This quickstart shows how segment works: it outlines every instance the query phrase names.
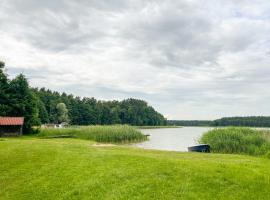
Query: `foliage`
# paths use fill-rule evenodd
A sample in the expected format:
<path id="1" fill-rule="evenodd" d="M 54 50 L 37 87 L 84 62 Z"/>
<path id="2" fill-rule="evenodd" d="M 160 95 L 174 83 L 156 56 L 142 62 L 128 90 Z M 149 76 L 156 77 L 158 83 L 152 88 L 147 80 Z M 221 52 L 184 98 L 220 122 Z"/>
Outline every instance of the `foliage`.
<path id="1" fill-rule="evenodd" d="M 167 121 L 168 125 L 183 126 L 210 126 L 212 125 L 212 121 L 206 120 L 169 120 Z"/>
<path id="2" fill-rule="evenodd" d="M 57 123 L 68 122 L 69 120 L 68 113 L 68 109 L 67 109 L 65 104 L 63 103 L 58 103 L 56 107 L 57 113 Z"/>
<path id="3" fill-rule="evenodd" d="M 270 149 L 270 141 L 268 138 L 269 133 L 265 131 L 248 128 L 231 127 L 227 128 L 220 128 L 211 130 L 203 135 L 200 140 L 200 143 L 205 143 L 211 145 L 211 151 L 217 153 L 234 153 L 238 154 L 261 155 L 265 155 Z"/>
<path id="4" fill-rule="evenodd" d="M 8 93 L 9 87 L 9 82 L 7 76 L 4 71 L 5 63 L 1 61 L 0 62 L 0 116 L 5 116 L 10 110 L 11 109 L 9 103 L 9 91 Z"/>
<path id="5" fill-rule="evenodd" d="M 248 200 L 270 200 L 269 190 L 270 186 L 270 160 L 266 159 L 240 155 L 207 154 L 154 151 L 125 147 L 108 147 L 94 146 L 90 141 L 73 139 L 30 139 L 17 138 L 0 141 L 0 170 L 1 174 L 0 179 L 0 199 L 13 200 L 52 199 L 56 200 L 65 199 L 81 199 L 85 200 L 112 199 L 124 200 L 128 199 L 145 200 L 170 200 L 174 199 L 189 200 Z"/>
<path id="6" fill-rule="evenodd" d="M 49 122 L 49 116 L 44 104 L 38 97 L 37 99 L 37 103 L 39 114 L 40 122 L 44 124 Z"/>
<path id="7" fill-rule="evenodd" d="M 9 90 L 10 94 L 9 97 L 9 101 L 11 109 L 9 113 L 7 114 L 10 116 L 23 116 L 24 118 L 24 133 L 29 133 L 31 130 L 31 126 L 40 124 L 39 118 L 38 115 L 38 110 L 37 99 L 33 92 L 31 91 L 29 87 L 28 82 L 25 77 L 21 74 L 11 81 L 9 86 Z"/>
<path id="8" fill-rule="evenodd" d="M 117 124 L 146 125 L 154 126 L 157 125 L 166 125 L 166 119 L 161 114 L 156 111 L 143 100 L 132 99 L 128 99 L 121 101 L 99 101 L 94 98 L 86 98 L 75 97 L 62 92 L 62 94 L 41 88 L 41 89 L 36 88 L 34 89 L 30 87 L 26 78 L 21 74 L 12 80 L 9 80 L 5 72 L 5 64 L 0 61 L 0 116 L 25 116 L 24 133 L 30 133 L 32 127 L 39 124 L 69 122 L 74 125 L 94 125 L 98 124 L 103 125 Z"/>
<path id="9" fill-rule="evenodd" d="M 75 97 L 72 95 L 68 95 L 64 93 L 53 92 L 44 88 L 38 89 L 34 89 L 35 93 L 40 99 L 44 104 L 49 117 L 49 122 L 53 123 L 57 122 L 57 104 L 64 103 L 69 111 L 68 114 L 71 124 L 76 125 L 91 125 L 99 124 L 103 125 L 118 124 L 122 124 L 139 125 L 137 126 L 146 125 L 152 126 L 159 125 L 166 125 L 166 120 L 161 114 L 156 111 L 143 100 L 133 99 L 132 98 L 121 101 L 99 101 L 94 98 L 85 98 Z"/>
<path id="10" fill-rule="evenodd" d="M 31 90 L 26 79 L 21 73 L 12 80 L 9 80 L 4 72 L 4 68 L 5 64 L 2 62 L 0 62 L 0 116 L 22 116 L 25 118 L 23 127 L 24 133 L 30 133 L 32 125 L 38 125 L 40 122 L 38 114 L 38 100 L 35 95 Z"/>
<path id="11" fill-rule="evenodd" d="M 116 125 L 112 126 L 98 125 L 96 126 L 89 126 L 70 128 L 54 129 L 56 128 L 45 128 L 40 130 L 39 136 L 42 137 L 68 136 L 72 136 L 78 138 L 97 141 L 97 142 L 112 143 L 121 143 L 136 142 L 146 140 L 146 136 L 145 136 L 138 130 L 130 126 L 126 125 Z"/>
<path id="12" fill-rule="evenodd" d="M 213 120 L 214 121 L 206 120 L 168 120 L 168 124 L 170 125 L 187 126 L 238 126 L 257 127 L 270 127 L 270 117 L 264 116 L 251 116 L 249 117 L 227 117 L 219 119 Z"/>
<path id="13" fill-rule="evenodd" d="M 252 116 L 250 117 L 230 117 L 218 119 L 213 121 L 213 125 L 216 126 L 241 126 L 258 127 L 270 127 L 270 117 L 260 116 Z"/>

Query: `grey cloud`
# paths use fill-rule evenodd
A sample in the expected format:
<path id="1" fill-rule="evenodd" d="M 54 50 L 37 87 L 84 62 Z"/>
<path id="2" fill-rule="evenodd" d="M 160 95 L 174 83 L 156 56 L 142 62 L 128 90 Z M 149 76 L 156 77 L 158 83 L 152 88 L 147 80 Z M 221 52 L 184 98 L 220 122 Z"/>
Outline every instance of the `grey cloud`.
<path id="1" fill-rule="evenodd" d="M 267 113 L 270 94 L 265 87 L 270 83 L 269 72 L 270 59 L 269 55 L 270 33 L 270 4 L 268 0 L 245 1 L 205 1 L 141 0 L 114 0 L 110 1 L 102 0 L 49 0 L 45 1 L 37 0 L 1 0 L 0 5 L 0 56 L 10 62 L 10 73 L 15 74 L 22 71 L 27 75 L 34 86 L 46 86 L 56 90 L 65 91 L 83 96 L 95 96 L 102 99 L 116 98 L 120 99 L 130 97 L 142 98 L 153 104 L 161 111 L 173 118 L 211 118 L 226 115 L 236 115 L 238 106 L 238 114 Z M 260 106 L 255 104 L 260 101 Z"/>
<path id="2" fill-rule="evenodd" d="M 4 15 L 4 20 L 10 23 L 1 23 L 1 28 L 11 32 L 16 37 L 21 40 L 26 40 L 37 48 L 54 52 L 68 50 L 76 46 L 88 46 L 95 42 L 99 39 L 105 37 L 110 34 L 110 21 L 105 14 L 110 15 L 111 9 L 124 8 L 118 5 L 126 5 L 125 1 L 113 1 L 110 3 L 105 3 L 105 1 L 53 1 L 54 0 L 43 1 L 27 0 L 25 1 L 16 0 L 6 1 L 7 6 L 7 10 L 3 10 L 1 12 L 8 14 Z M 11 15 L 6 13 L 14 13 Z"/>

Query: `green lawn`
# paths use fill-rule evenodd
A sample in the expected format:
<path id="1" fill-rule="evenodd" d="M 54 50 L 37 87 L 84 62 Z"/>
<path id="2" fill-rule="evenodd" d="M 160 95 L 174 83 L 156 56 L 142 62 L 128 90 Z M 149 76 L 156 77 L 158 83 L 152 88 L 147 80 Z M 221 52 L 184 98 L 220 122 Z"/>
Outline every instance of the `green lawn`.
<path id="1" fill-rule="evenodd" d="M 77 139 L 63 139 L 9 138 L 0 140 L 0 199 L 23 199 L 27 200 L 34 199 L 65 199 L 93 199 L 97 200 L 110 199 L 120 200 L 125 199 L 140 199 L 167 200 L 179 199 L 196 200 L 227 199 L 235 200 L 239 199 L 270 200 L 270 159 L 247 156 L 215 154 L 183 153 L 145 150 L 121 146 L 109 147 L 93 146 L 94 142 Z"/>

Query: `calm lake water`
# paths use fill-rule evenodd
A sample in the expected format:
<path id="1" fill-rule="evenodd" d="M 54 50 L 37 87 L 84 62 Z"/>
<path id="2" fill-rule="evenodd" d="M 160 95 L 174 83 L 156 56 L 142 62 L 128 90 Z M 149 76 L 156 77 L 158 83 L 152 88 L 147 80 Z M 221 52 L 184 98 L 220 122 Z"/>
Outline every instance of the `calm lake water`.
<path id="1" fill-rule="evenodd" d="M 187 147 L 190 146 L 197 144 L 197 140 L 199 139 L 201 135 L 211 129 L 213 129 L 209 127 L 185 127 L 181 128 L 173 128 L 151 129 L 142 129 L 141 131 L 145 134 L 149 134 L 149 140 L 141 143 L 135 144 L 135 146 L 147 149 L 165 150 L 174 151 L 187 151 Z"/>

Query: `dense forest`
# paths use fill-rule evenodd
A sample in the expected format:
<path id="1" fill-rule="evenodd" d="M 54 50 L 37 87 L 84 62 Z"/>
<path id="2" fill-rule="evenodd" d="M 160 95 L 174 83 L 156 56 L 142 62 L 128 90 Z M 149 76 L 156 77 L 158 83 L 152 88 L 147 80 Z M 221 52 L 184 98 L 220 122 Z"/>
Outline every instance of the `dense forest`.
<path id="1" fill-rule="evenodd" d="M 25 119 L 24 132 L 30 132 L 32 126 L 48 123 L 57 123 L 66 122 L 73 125 L 107 124 L 120 124 L 143 125 L 166 125 L 166 119 L 152 107 L 148 105 L 145 101 L 132 98 L 120 101 L 101 101 L 94 98 L 82 98 L 74 96 L 70 94 L 56 92 L 43 88 L 31 88 L 25 76 L 21 74 L 10 80 L 5 72 L 5 63 L 0 61 L 0 116 L 23 116 Z"/>
<path id="2" fill-rule="evenodd" d="M 168 120 L 168 125 L 188 126 L 239 126 L 258 127 L 270 127 L 270 117 L 264 116 L 251 116 L 247 117 L 227 117 L 211 121 L 203 120 Z"/>
<path id="3" fill-rule="evenodd" d="M 166 120 L 161 114 L 156 111 L 144 101 L 130 98 L 122 101 L 99 101 L 94 98 L 86 98 L 75 97 L 72 95 L 68 95 L 64 93 L 53 92 L 44 88 L 39 89 L 35 88 L 33 90 L 35 94 L 40 100 L 40 111 L 39 115 L 42 123 L 59 123 L 57 113 L 58 115 L 57 106 L 60 102 L 65 104 L 68 111 L 68 117 L 71 124 L 81 125 L 98 124 L 120 124 L 143 125 L 166 125 Z"/>

